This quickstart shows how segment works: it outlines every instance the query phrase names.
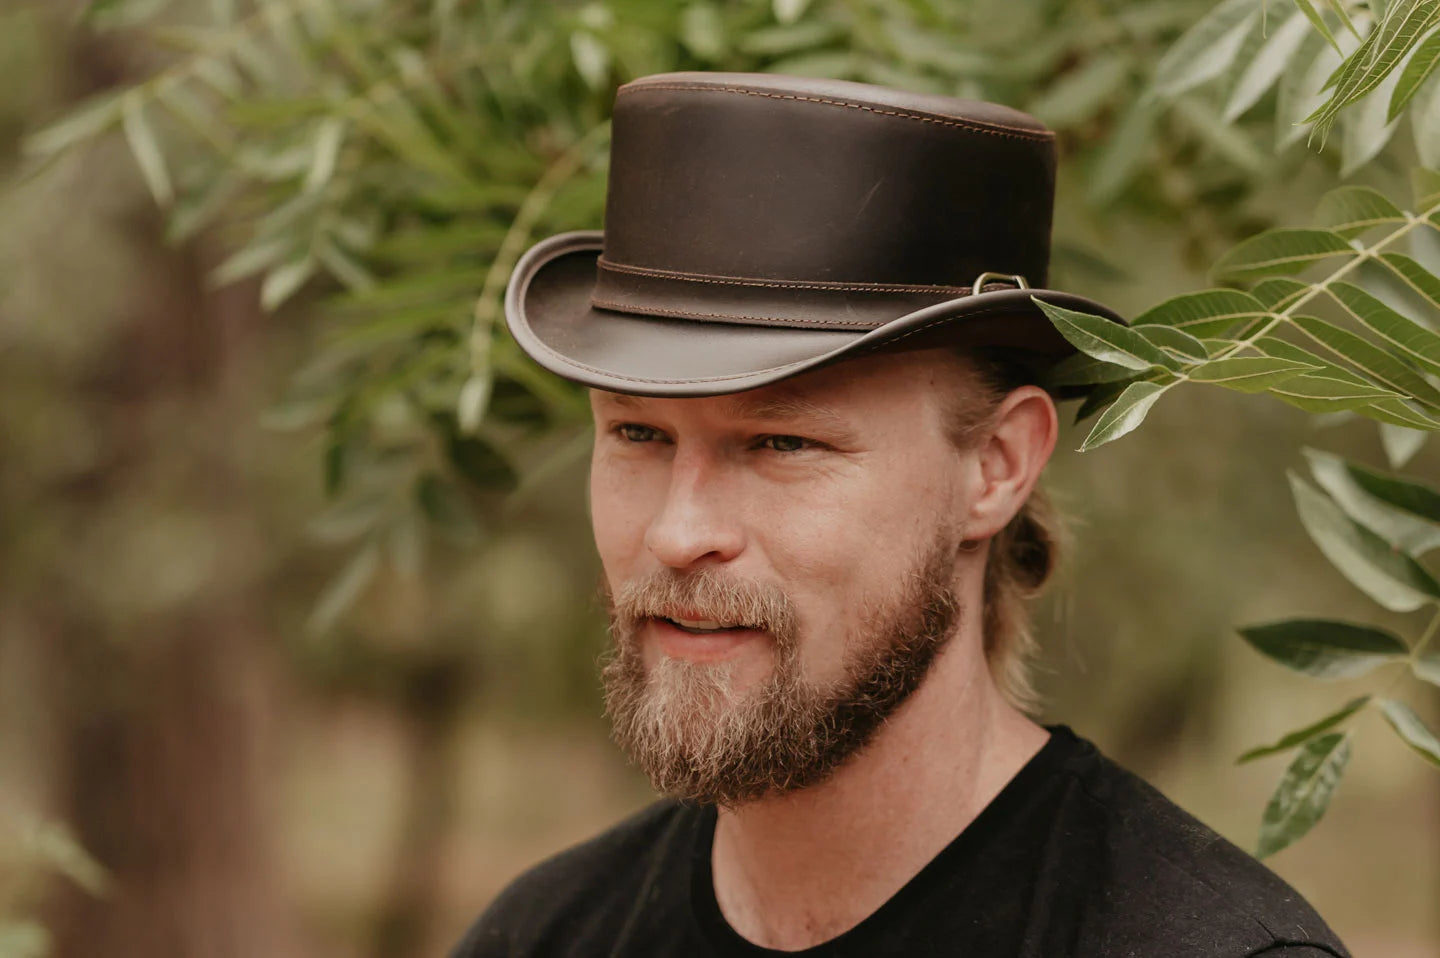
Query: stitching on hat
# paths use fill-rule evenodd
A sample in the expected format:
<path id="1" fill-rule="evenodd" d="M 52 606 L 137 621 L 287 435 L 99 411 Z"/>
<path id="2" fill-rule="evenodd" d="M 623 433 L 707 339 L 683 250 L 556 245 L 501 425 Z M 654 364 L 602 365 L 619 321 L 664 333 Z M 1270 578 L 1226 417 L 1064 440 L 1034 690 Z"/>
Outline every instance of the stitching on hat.
<path id="1" fill-rule="evenodd" d="M 559 358 L 566 364 L 613 379 L 629 382 L 662 385 L 675 385 L 739 380 L 800 365 L 810 360 L 801 360 L 737 374 L 681 379 L 650 379 L 623 375 L 586 364 L 567 357 L 536 337 L 534 342 L 548 353 Z M 930 321 L 893 339 L 883 340 L 875 344 L 873 348 L 892 344 L 938 325 L 960 318 L 953 314 Z M 976 316 L 990 313 L 1018 311 L 1014 305 L 1001 306 L 996 305 L 977 309 L 964 316 Z M 867 351 L 872 347 L 864 347 L 861 352 Z"/>
<path id="2" fill-rule="evenodd" d="M 742 321 L 753 323 L 779 323 L 787 325 L 797 324 L 831 326 L 853 326 L 868 329 L 875 329 L 884 324 L 862 321 L 826 320 L 810 320 L 792 317 L 758 316 L 718 313 L 705 313 L 648 306 L 639 306 L 632 304 L 621 304 L 592 297 L 591 306 L 606 308 L 629 313 L 672 315 L 685 318 Z"/>
<path id="3" fill-rule="evenodd" d="M 674 279 L 700 283 L 785 289 L 860 292 L 958 293 L 970 295 L 971 287 L 957 286 L 830 281 L 776 281 L 683 272 L 621 264 L 606 259 L 602 256 L 596 261 L 600 268 L 615 272 Z"/>
<path id="4" fill-rule="evenodd" d="M 1040 142 L 1052 140 L 1054 136 L 1053 132 L 1032 130 L 995 124 L 991 124 L 947 118 L 905 111 L 885 109 L 864 104 L 825 98 L 768 92 L 737 87 L 722 87 L 702 85 L 662 84 L 646 84 L 638 86 L 627 86 L 617 89 L 617 95 L 650 90 L 660 90 L 726 92 L 777 99 L 811 102 L 840 106 L 869 112 L 959 128 L 981 133 Z"/>

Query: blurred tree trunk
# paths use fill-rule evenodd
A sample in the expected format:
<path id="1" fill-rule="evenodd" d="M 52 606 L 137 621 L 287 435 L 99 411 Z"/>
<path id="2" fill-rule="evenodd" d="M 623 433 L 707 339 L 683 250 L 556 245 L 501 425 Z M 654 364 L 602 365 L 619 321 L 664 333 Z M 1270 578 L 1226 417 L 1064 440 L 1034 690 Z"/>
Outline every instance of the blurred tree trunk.
<path id="1" fill-rule="evenodd" d="M 106 447 L 95 467 L 53 494 L 75 532 L 139 507 L 145 519 L 125 527 L 128 532 L 177 519 L 202 530 L 209 547 L 194 585 L 175 600 L 121 613 L 70 600 L 62 580 L 32 607 L 49 626 L 56 814 L 71 825 L 83 845 L 113 874 L 114 892 L 101 900 L 75 890 L 57 897 L 51 922 L 57 958 L 244 958 L 297 954 L 271 857 L 262 791 L 266 732 L 280 675 L 271 662 L 278 641 L 256 617 L 267 606 L 258 559 L 258 500 L 247 492 L 245 437 L 255 431 L 254 382 L 262 329 L 253 289 L 222 296 L 206 292 L 197 256 L 162 249 L 159 217 L 151 212 L 133 230 L 145 267 L 128 315 L 76 388 Z M 146 553 L 129 545 L 99 565 L 134 561 Z M 156 463 L 181 461 L 179 475 L 157 471 Z M 115 570 L 131 581 L 151 571 Z"/>

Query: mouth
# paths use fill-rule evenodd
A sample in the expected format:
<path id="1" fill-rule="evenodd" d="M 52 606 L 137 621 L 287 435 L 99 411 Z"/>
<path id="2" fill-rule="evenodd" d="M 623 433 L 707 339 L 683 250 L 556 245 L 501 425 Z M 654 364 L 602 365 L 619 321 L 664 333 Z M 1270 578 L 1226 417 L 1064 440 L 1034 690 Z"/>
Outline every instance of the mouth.
<path id="1" fill-rule="evenodd" d="M 680 617 L 659 617 L 658 620 L 690 634 L 699 635 L 711 635 L 742 631 L 757 631 L 754 626 L 742 623 L 729 623 L 703 618 L 692 619 Z"/>
<path id="2" fill-rule="evenodd" d="M 652 633 L 664 655 L 698 662 L 723 660 L 735 655 L 755 641 L 768 639 L 768 632 L 747 623 L 731 622 L 677 614 L 672 616 L 653 616 L 648 619 Z"/>

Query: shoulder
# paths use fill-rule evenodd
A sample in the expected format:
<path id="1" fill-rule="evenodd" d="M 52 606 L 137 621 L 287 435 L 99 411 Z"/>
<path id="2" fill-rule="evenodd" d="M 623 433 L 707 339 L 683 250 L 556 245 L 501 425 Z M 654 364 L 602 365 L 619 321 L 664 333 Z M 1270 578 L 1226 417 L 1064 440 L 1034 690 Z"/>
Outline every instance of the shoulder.
<path id="1" fill-rule="evenodd" d="M 473 925 L 450 958 L 572 953 L 581 942 L 612 935 L 618 930 L 638 890 L 678 851 L 688 855 L 688 838 L 697 810 L 674 802 L 657 802 L 591 839 L 555 855 L 526 871 L 507 886 Z"/>
<path id="2" fill-rule="evenodd" d="M 1347 955 L 1344 946 L 1302 896 L 1260 862 L 1179 807 L 1152 786 L 1101 754 L 1093 745 L 1080 738 L 1073 759 L 1064 766 L 1074 785 L 1073 795 L 1102 832 L 1105 882 L 1098 916 L 1105 935 L 1114 936 L 1113 947 L 1135 942 L 1134 951 L 1114 950 L 1118 954 L 1150 954 L 1146 946 L 1166 945 L 1168 954 L 1218 955 L 1217 946 L 1244 947 L 1242 954 L 1287 955 Z M 1284 951 L 1283 945 L 1307 946 Z"/>

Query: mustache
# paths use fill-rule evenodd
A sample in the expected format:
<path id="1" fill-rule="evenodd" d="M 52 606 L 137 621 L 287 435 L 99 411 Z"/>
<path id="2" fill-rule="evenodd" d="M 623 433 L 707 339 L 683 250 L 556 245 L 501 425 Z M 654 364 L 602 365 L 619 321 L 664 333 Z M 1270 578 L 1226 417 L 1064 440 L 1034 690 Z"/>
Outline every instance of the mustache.
<path id="1" fill-rule="evenodd" d="M 798 627 L 798 616 L 794 604 L 781 588 L 772 584 L 740 578 L 706 568 L 683 573 L 668 569 L 637 579 L 628 581 L 613 589 L 606 583 L 602 584 L 602 594 L 612 621 L 624 632 L 632 632 L 644 619 L 681 617 L 735 623 L 781 636 L 792 636 Z"/>

